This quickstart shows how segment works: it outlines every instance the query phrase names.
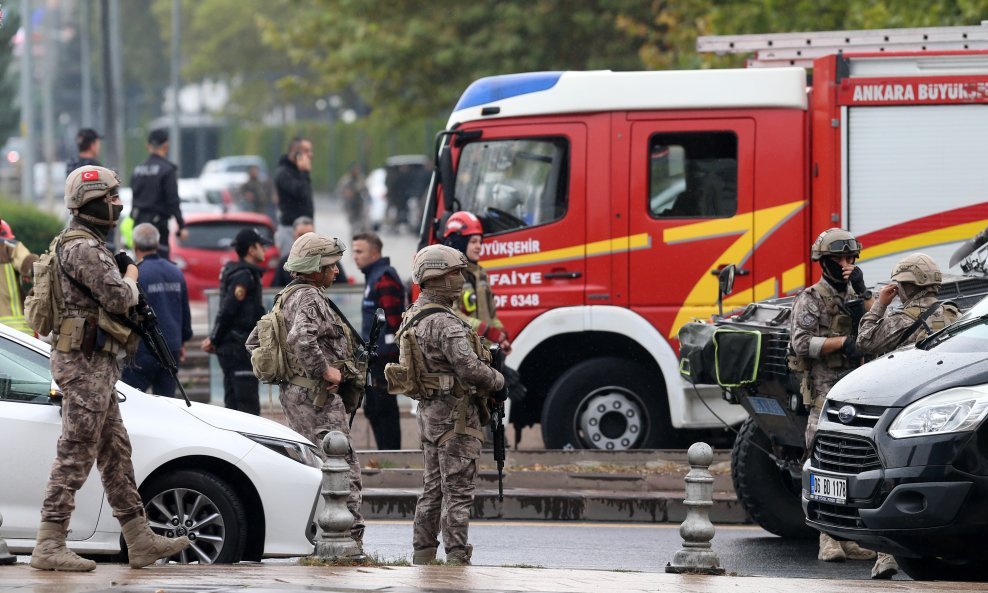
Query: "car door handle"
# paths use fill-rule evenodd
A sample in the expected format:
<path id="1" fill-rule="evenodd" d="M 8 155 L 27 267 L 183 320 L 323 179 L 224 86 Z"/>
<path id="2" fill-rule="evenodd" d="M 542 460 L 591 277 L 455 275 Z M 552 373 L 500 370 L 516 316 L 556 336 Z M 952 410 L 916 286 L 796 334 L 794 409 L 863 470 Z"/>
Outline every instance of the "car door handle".
<path id="1" fill-rule="evenodd" d="M 546 279 L 573 279 L 581 277 L 581 272 L 552 272 L 544 274 L 543 277 Z"/>

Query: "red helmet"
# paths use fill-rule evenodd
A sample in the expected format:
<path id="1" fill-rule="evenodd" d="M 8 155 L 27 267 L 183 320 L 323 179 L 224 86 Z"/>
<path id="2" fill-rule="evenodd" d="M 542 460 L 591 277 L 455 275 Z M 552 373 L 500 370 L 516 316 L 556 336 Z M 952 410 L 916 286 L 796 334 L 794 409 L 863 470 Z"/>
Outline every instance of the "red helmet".
<path id="1" fill-rule="evenodd" d="M 446 223 L 443 238 L 447 238 L 456 232 L 462 236 L 479 235 L 483 235 L 483 230 L 481 222 L 477 216 L 470 212 L 466 211 L 458 211 L 450 216 Z"/>
<path id="2" fill-rule="evenodd" d="M 4 220 L 0 220 L 0 239 L 14 239 L 15 237 L 13 232 L 11 228 L 8 223 Z"/>

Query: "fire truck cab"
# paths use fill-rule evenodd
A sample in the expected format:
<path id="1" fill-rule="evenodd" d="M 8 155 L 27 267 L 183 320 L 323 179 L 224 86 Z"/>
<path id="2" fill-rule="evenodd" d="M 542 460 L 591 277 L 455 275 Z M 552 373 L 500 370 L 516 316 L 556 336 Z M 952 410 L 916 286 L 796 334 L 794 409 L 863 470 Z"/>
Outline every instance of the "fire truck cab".
<path id="1" fill-rule="evenodd" d="M 661 448 L 674 443 L 675 429 L 715 427 L 744 420 L 745 411 L 722 400 L 720 389 L 694 388 L 680 378 L 675 337 L 684 323 L 716 312 L 717 271 L 732 263 L 740 273 L 726 307 L 793 293 L 820 277 L 809 259 L 809 245 L 818 233 L 835 225 L 850 229 L 864 245 L 861 263 L 869 284 L 888 277 L 893 262 L 905 252 L 925 251 L 944 267 L 956 244 L 988 226 L 988 52 L 957 46 L 859 43 L 847 32 L 847 53 L 821 43 L 812 52 L 781 54 L 779 41 L 752 64 L 779 67 L 688 71 L 618 72 L 543 72 L 490 77 L 476 81 L 462 95 L 437 143 L 437 171 L 420 227 L 422 245 L 439 241 L 446 217 L 463 209 L 479 215 L 486 229 L 481 262 L 488 272 L 499 316 L 514 341 L 508 364 L 519 371 L 529 395 L 511 409 L 511 422 L 521 426 L 540 422 L 547 448 Z M 751 51 L 747 37 L 700 39 L 715 51 Z M 969 29 L 984 38 L 988 27 L 948 28 L 956 36 Z M 820 34 L 786 34 L 797 44 Z"/>

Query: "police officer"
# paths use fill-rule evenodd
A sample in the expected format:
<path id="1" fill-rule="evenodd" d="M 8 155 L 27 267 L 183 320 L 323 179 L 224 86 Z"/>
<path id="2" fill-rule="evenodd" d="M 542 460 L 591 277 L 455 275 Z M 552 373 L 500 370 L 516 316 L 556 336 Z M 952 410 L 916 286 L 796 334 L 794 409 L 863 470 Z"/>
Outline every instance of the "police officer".
<path id="1" fill-rule="evenodd" d="M 81 128 L 76 135 L 76 140 L 78 151 L 78 156 L 71 159 L 66 163 L 66 177 L 73 171 L 84 166 L 102 166 L 98 159 L 101 151 L 101 142 L 102 136 L 95 130 L 91 128 Z"/>
<path id="2" fill-rule="evenodd" d="M 235 262 L 227 262 L 220 274 L 219 306 L 212 332 L 201 344 L 203 351 L 217 354 L 224 376 L 224 404 L 228 408 L 259 415 L 259 383 L 255 376 L 245 344 L 247 338 L 264 312 L 262 289 L 262 279 L 265 269 L 261 265 L 265 259 L 265 246 L 273 244 L 252 228 L 244 228 L 236 235 L 233 244 L 239 259 Z"/>
<path id="3" fill-rule="evenodd" d="M 796 297 L 791 314 L 791 348 L 795 355 L 793 369 L 802 373 L 802 391 L 805 405 L 812 406 L 806 429 L 806 448 L 811 450 L 823 404 L 829 391 L 840 378 L 853 368 L 860 355 L 855 348 L 854 331 L 850 315 L 846 311 L 846 303 L 855 298 L 864 298 L 866 307 L 871 305 L 871 293 L 867 291 L 862 271 L 854 264 L 861 251 L 861 244 L 847 230 L 832 228 L 821 233 L 811 246 L 811 260 L 819 262 L 823 275 L 817 283 L 804 290 Z M 848 559 L 873 559 L 876 553 L 864 549 L 852 542 L 838 542 L 822 532 L 820 536 L 818 558 L 823 561 L 838 562 Z"/>
<path id="4" fill-rule="evenodd" d="M 170 540 L 153 534 L 149 528 L 131 462 L 131 444 L 121 417 L 114 385 L 120 377 L 119 359 L 136 340 L 123 325 L 111 323 L 110 315 L 125 315 L 138 301 L 138 268 L 126 254 L 111 255 L 104 242 L 123 209 L 117 193 L 120 183 L 114 172 L 101 167 L 85 166 L 71 173 L 65 184 L 65 203 L 73 218 L 52 245 L 59 261 L 52 271 L 64 297 L 61 324 L 52 334 L 51 372 L 62 391 L 62 431 L 46 488 L 35 549 L 31 558 L 31 566 L 43 570 L 88 571 L 95 569 L 95 562 L 81 558 L 66 547 L 65 540 L 76 492 L 84 483 L 95 460 L 113 513 L 121 524 L 131 567 L 139 568 L 178 553 L 191 544 L 186 536 Z"/>
<path id="5" fill-rule="evenodd" d="M 178 166 L 166 159 L 169 148 L 169 138 L 167 129 L 155 129 L 149 133 L 147 141 L 149 156 L 145 162 L 135 167 L 131 179 L 131 184 L 133 195 L 133 206 L 131 216 L 135 225 L 146 222 L 152 224 L 159 230 L 160 236 L 159 253 L 164 257 L 168 257 L 169 219 L 174 217 L 179 227 L 179 236 L 184 239 L 188 236 L 181 210 L 177 186 Z"/>
<path id="6" fill-rule="evenodd" d="M 959 317 L 960 312 L 954 304 L 949 302 L 940 303 L 937 298 L 942 280 L 940 269 L 933 259 L 923 253 L 914 253 L 903 258 L 894 266 L 891 277 L 893 281 L 882 288 L 870 310 L 865 313 L 860 323 L 856 346 L 862 353 L 878 356 L 892 351 L 904 345 L 913 344 L 927 335 L 952 323 Z M 898 572 L 898 567 L 893 556 L 883 553 L 879 553 L 871 575 L 873 579 L 888 579 Z M 897 294 L 902 302 L 902 307 L 898 309 L 888 309 Z"/>
<path id="7" fill-rule="evenodd" d="M 487 398 L 504 386 L 504 377 L 481 358 L 486 352 L 475 332 L 452 311 L 452 306 L 461 293 L 467 261 L 460 251 L 444 245 L 433 245 L 418 251 L 413 262 L 413 280 L 423 288 L 418 298 L 405 314 L 401 331 L 413 331 L 425 365 L 421 371 L 444 387 L 427 394 L 419 394 L 418 423 L 424 456 L 423 493 L 417 502 L 413 531 L 413 564 L 426 564 L 435 559 L 438 547 L 438 536 L 441 528 L 447 564 L 469 565 L 473 547 L 468 544 L 468 526 L 483 435 L 481 431 L 487 414 Z M 438 312 L 412 321 L 429 306 Z"/>
<path id="8" fill-rule="evenodd" d="M 511 353 L 511 343 L 502 322 L 497 318 L 493 295 L 486 272 L 479 263 L 483 239 L 483 231 L 481 221 L 472 212 L 460 211 L 451 215 L 445 226 L 443 243 L 464 253 L 468 261 L 464 274 L 465 282 L 462 292 L 454 307 L 455 311 L 466 321 L 476 333 L 499 347 L 506 355 Z"/>
<path id="9" fill-rule="evenodd" d="M 339 431 L 350 437 L 348 414 L 359 406 L 359 397 L 364 385 L 366 367 L 359 367 L 356 360 L 356 339 L 348 322 L 326 296 L 325 290 L 333 284 L 338 272 L 337 265 L 347 247 L 340 241 L 310 232 L 295 240 L 285 267 L 296 279 L 278 296 L 287 332 L 287 341 L 282 346 L 287 353 L 293 376 L 289 382 L 281 385 L 279 398 L 290 427 L 318 445 L 329 431 Z M 346 502 L 354 520 L 350 535 L 361 547 L 365 526 L 360 510 L 362 489 L 360 467 L 351 443 L 346 459 L 350 466 L 350 493 Z M 252 352 L 258 343 L 258 333 L 253 331 L 246 345 Z M 320 447 L 318 453 L 324 455 Z"/>

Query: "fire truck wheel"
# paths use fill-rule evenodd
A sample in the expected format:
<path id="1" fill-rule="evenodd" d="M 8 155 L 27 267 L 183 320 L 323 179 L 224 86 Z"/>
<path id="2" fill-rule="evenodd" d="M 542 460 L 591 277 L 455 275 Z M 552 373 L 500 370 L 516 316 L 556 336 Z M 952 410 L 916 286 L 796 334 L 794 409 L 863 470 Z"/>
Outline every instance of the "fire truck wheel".
<path id="1" fill-rule="evenodd" d="M 782 470 L 758 446 L 771 451 L 770 440 L 751 417 L 742 424 L 732 451 L 731 462 L 731 474 L 736 495 L 742 506 L 753 521 L 769 532 L 784 538 L 805 539 L 818 537 L 818 532 L 806 525 L 800 499 L 800 486 L 788 471 Z"/>
<path id="2" fill-rule="evenodd" d="M 543 407 L 541 422 L 543 439 L 547 448 L 616 450 L 658 448 L 665 446 L 674 439 L 668 415 L 668 406 L 662 382 L 656 383 L 656 377 L 638 364 L 621 359 L 608 357 L 588 360 L 573 367 L 561 375 L 551 387 Z"/>

